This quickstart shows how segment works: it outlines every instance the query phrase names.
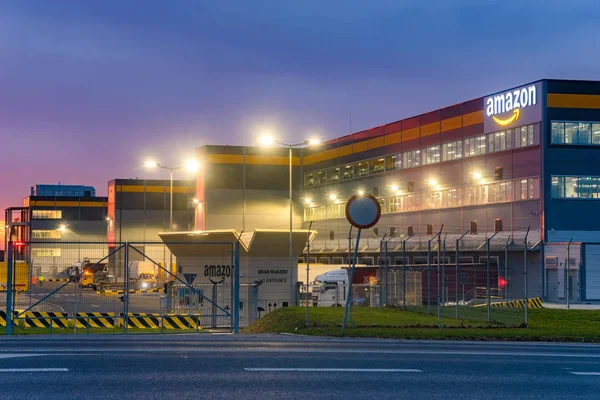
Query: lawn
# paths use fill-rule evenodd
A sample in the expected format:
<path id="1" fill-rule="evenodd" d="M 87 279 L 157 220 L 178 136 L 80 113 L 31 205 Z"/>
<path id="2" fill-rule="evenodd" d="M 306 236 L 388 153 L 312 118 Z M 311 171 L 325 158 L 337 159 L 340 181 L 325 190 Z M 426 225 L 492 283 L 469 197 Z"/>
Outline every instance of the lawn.
<path id="1" fill-rule="evenodd" d="M 437 314 L 427 315 L 425 309 L 407 311 L 391 308 L 362 308 L 356 307 L 353 311 L 352 326 L 346 328 L 345 336 L 356 337 L 419 339 L 503 340 L 600 342 L 600 311 L 580 310 L 529 309 L 529 328 L 524 327 L 524 309 L 492 309 L 492 323 L 487 322 L 487 308 L 470 308 L 461 309 L 461 316 L 466 319 L 454 320 L 454 310 L 443 309 L 442 328 L 438 328 Z M 341 336 L 341 323 L 343 319 L 343 308 L 310 308 L 310 328 L 305 328 L 305 308 L 283 308 L 268 314 L 251 326 L 244 329 L 242 333 L 263 333 L 272 332 L 327 336 Z M 432 308 L 432 312 L 436 313 L 438 309 Z"/>

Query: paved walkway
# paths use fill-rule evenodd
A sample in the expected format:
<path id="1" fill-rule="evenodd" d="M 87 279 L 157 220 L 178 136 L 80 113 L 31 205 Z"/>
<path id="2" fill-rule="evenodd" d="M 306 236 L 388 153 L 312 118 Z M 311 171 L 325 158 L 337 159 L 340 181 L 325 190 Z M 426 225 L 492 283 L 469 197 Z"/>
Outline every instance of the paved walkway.
<path id="1" fill-rule="evenodd" d="M 600 303 L 592 303 L 590 304 L 572 304 L 570 305 L 570 309 L 590 310 L 600 310 Z M 543 302 L 543 306 L 544 308 L 555 309 L 567 309 L 567 305 L 564 303 L 553 303 Z"/>

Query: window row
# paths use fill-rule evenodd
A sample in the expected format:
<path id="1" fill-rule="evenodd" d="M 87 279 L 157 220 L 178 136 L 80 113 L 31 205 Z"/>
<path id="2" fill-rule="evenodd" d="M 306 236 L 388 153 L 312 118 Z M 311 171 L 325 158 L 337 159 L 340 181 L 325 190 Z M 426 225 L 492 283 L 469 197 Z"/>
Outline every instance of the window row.
<path id="1" fill-rule="evenodd" d="M 32 238 L 35 239 L 61 239 L 61 231 L 59 230 L 32 230 Z"/>
<path id="2" fill-rule="evenodd" d="M 552 135 L 551 140 L 552 144 L 586 145 L 600 145 L 600 122 L 581 122 L 551 121 L 551 127 Z"/>
<path id="3" fill-rule="evenodd" d="M 32 258 L 41 257 L 60 257 L 61 255 L 61 248 L 32 248 L 31 251 L 31 256 Z"/>
<path id="4" fill-rule="evenodd" d="M 32 218 L 35 219 L 61 219 L 62 217 L 62 210 L 41 210 L 36 209 L 32 210 Z"/>
<path id="5" fill-rule="evenodd" d="M 577 198 L 600 199 L 600 177 L 562 176 L 553 176 L 551 184 L 551 194 L 552 198 Z"/>
<path id="6" fill-rule="evenodd" d="M 472 137 L 419 149 L 406 151 L 402 153 L 394 154 L 342 166 L 337 166 L 329 169 L 304 173 L 304 187 L 310 187 L 378 174 L 391 171 L 418 167 L 422 165 L 427 165 L 450 161 L 523 147 L 535 145 L 534 125 L 528 125 L 519 128 L 509 129 L 489 134 Z"/>
<path id="7" fill-rule="evenodd" d="M 378 198 L 382 208 L 382 213 L 388 213 L 418 211 L 432 209 L 446 208 L 508 202 L 533 199 L 539 199 L 540 195 L 539 188 L 539 178 L 528 178 L 457 188 L 444 189 L 427 192 L 414 193 Z M 304 208 L 304 221 L 312 221 L 336 218 L 341 218 L 345 216 L 345 203 Z"/>

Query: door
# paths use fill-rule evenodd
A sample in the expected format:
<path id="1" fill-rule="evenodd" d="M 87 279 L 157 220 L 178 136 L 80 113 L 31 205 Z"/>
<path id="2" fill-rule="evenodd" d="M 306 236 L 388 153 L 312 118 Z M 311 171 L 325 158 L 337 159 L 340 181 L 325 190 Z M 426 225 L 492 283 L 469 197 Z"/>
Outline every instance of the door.
<path id="1" fill-rule="evenodd" d="M 558 302 L 559 293 L 558 292 L 558 269 L 546 269 L 546 278 L 547 298 L 549 302 Z"/>
<path id="2" fill-rule="evenodd" d="M 585 276 L 585 281 L 583 282 L 585 286 L 585 300 L 600 300 L 600 245 L 585 245 Z"/>

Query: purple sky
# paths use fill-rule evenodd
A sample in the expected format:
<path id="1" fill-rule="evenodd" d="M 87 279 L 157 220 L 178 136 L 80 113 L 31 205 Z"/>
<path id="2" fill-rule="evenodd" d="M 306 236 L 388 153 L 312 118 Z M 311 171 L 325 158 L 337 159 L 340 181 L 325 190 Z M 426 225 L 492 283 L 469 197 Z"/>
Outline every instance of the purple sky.
<path id="1" fill-rule="evenodd" d="M 285 138 L 301 139 L 315 132 L 328 139 L 421 113 L 541 78 L 600 79 L 600 8 L 597 1 L 543 1 L 514 1 L 334 0 L 273 1 L 129 0 L 27 0 L 0 3 L 0 133 L 2 140 L 0 209 L 20 204 L 34 183 L 92 184 L 100 195 L 106 195 L 108 179 L 136 177 L 165 178 L 165 172 L 146 172 L 139 166 L 149 155 L 167 165 L 177 165 L 202 144 L 253 144 L 260 128 L 271 128 Z"/>

